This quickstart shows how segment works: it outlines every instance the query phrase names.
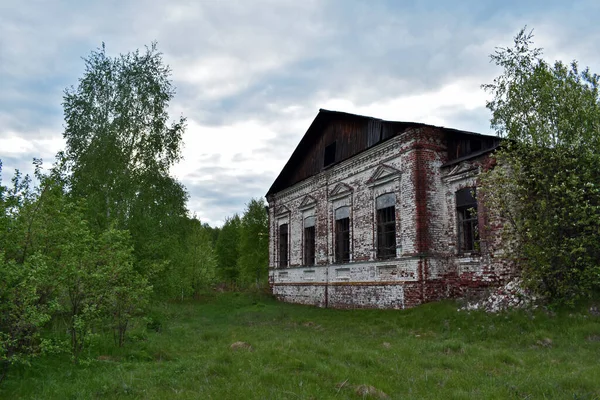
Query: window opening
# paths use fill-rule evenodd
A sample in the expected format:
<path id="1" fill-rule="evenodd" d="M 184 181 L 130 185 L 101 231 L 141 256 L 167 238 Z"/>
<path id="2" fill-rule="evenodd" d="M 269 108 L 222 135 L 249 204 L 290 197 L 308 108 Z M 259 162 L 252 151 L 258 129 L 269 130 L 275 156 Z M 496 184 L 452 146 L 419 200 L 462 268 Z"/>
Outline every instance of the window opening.
<path id="1" fill-rule="evenodd" d="M 478 226 L 477 205 L 475 188 L 465 188 L 456 192 L 456 202 L 458 226 L 458 245 L 459 253 L 472 252 L 479 252 L 479 237 Z"/>
<path id="2" fill-rule="evenodd" d="M 377 227 L 377 258 L 382 259 L 396 258 L 396 231 L 395 208 L 395 195 L 391 193 L 380 196 L 377 198 L 376 203 Z"/>
<path id="3" fill-rule="evenodd" d="M 336 150 L 336 143 L 334 140 L 334 142 L 325 147 L 324 154 L 324 162 L 323 166 L 326 167 L 334 163 L 335 162 Z"/>
<path id="4" fill-rule="evenodd" d="M 288 224 L 283 224 L 279 226 L 279 267 L 288 267 Z"/>
<path id="5" fill-rule="evenodd" d="M 342 207 L 336 210 L 335 215 L 335 262 L 338 263 L 350 262 L 350 224 L 349 207 Z"/>
<path id="6" fill-rule="evenodd" d="M 304 265 L 315 265 L 315 249 L 316 245 L 315 226 L 315 218 L 316 217 L 313 216 L 305 218 L 304 223 Z"/>

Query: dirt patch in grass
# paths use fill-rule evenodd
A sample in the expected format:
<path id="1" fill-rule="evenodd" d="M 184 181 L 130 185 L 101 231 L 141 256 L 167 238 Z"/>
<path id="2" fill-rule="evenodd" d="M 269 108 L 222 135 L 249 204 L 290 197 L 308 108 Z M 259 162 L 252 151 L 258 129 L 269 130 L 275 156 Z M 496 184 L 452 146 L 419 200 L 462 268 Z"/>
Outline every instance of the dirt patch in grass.
<path id="1" fill-rule="evenodd" d="M 236 341 L 238 342 L 235 342 L 230 345 L 230 349 L 234 351 L 242 350 L 246 350 L 251 352 L 254 350 L 252 346 L 249 344 L 245 342 L 241 341 Z"/>

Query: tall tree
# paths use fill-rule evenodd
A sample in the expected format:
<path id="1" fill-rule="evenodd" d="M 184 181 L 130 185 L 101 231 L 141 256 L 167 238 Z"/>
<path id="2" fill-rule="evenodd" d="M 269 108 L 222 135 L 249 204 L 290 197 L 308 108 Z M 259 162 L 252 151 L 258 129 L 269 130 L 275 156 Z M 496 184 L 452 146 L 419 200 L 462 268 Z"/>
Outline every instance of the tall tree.
<path id="1" fill-rule="evenodd" d="M 503 168 L 497 168 L 482 177 L 483 193 L 489 209 L 505 220 L 504 233 L 511 244 L 515 260 L 523 269 L 524 276 L 530 285 L 555 302 L 571 303 L 600 289 L 600 175 L 596 172 L 600 161 L 600 117 L 599 76 L 590 72 L 587 68 L 581 71 L 574 60 L 569 66 L 557 60 L 552 66 L 541 58 L 542 50 L 532 47 L 532 33 L 523 29 L 517 34 L 512 48 L 499 48 L 491 56 L 492 60 L 503 69 L 503 73 L 484 88 L 493 94 L 493 99 L 486 104 L 492 113 L 491 123 L 499 135 L 509 139 L 496 157 Z"/>
<path id="2" fill-rule="evenodd" d="M 63 103 L 66 124 L 64 134 L 67 143 L 66 156 L 72 175 L 71 182 L 73 194 L 87 198 L 92 222 L 103 230 L 115 221 L 122 227 L 126 227 L 140 201 L 146 206 L 155 200 L 154 192 L 147 198 L 149 182 L 158 185 L 171 184 L 167 179 L 170 167 L 179 160 L 186 118 L 180 117 L 176 122 L 169 122 L 168 107 L 175 93 L 170 77 L 170 68 L 163 63 L 161 54 L 154 43 L 143 52 L 138 51 L 114 57 L 107 56 L 104 44 L 85 59 L 85 71 L 77 87 L 70 87 L 65 92 Z"/>
<path id="3" fill-rule="evenodd" d="M 257 288 L 264 287 L 268 281 L 268 216 L 263 199 L 251 199 L 247 206 L 241 221 L 240 232 L 238 265 L 240 273 L 240 281 L 247 285 L 255 284 Z"/>
<path id="4" fill-rule="evenodd" d="M 147 276 L 175 257 L 173 241 L 179 240 L 173 232 L 187 213 L 185 205 L 187 194 L 184 187 L 169 175 L 169 168 L 181 158 L 182 135 L 185 128 L 185 117 L 170 123 L 168 112 L 169 102 L 174 98 L 175 90 L 170 79 L 170 68 L 164 64 L 161 54 L 154 43 L 143 51 L 137 51 L 113 57 L 107 56 L 104 44 L 85 59 L 85 71 L 77 86 L 66 89 L 63 103 L 65 119 L 64 137 L 67 144 L 64 165 L 70 172 L 71 195 L 76 198 L 85 198 L 87 203 L 86 219 L 97 233 L 112 227 L 129 230 L 132 235 L 137 268 Z"/>

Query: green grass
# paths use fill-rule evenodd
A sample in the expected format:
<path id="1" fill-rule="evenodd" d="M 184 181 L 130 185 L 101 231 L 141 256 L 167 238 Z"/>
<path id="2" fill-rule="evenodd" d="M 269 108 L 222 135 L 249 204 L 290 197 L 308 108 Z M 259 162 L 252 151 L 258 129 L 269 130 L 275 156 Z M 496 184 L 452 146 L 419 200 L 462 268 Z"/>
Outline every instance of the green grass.
<path id="1" fill-rule="evenodd" d="M 48 356 L 37 360 L 29 368 L 14 368 L 0 388 L 0 398 L 17 399 L 356 399 L 370 396 L 361 394 L 359 385 L 370 385 L 392 398 L 405 399 L 600 399 L 600 318 L 573 311 L 548 315 L 544 312 L 489 315 L 477 312 L 456 312 L 456 303 L 448 302 L 426 305 L 409 310 L 330 310 L 279 303 L 268 298 L 245 294 L 226 293 L 210 295 L 198 301 L 157 306 L 153 311 L 154 324 L 134 327 L 124 348 L 115 348 L 109 338 L 96 343 L 86 355 L 90 361 L 87 365 L 72 365 L 67 354 Z M 251 344 L 252 351 L 245 349 L 231 350 L 230 345 L 238 340 Z"/>

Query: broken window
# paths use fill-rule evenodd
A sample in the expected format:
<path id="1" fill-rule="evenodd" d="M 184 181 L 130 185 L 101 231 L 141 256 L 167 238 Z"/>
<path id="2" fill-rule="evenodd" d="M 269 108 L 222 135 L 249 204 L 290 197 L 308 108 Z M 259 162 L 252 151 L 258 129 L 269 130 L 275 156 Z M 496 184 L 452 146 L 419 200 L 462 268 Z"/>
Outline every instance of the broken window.
<path id="1" fill-rule="evenodd" d="M 315 217 L 311 216 L 304 219 L 304 265 L 315 265 Z"/>
<path id="2" fill-rule="evenodd" d="M 335 212 L 335 262 L 339 263 L 350 262 L 350 219 L 349 206 L 338 208 Z"/>
<path id="3" fill-rule="evenodd" d="M 288 224 L 283 224 L 279 226 L 279 267 L 288 267 Z"/>
<path id="4" fill-rule="evenodd" d="M 395 196 L 392 192 L 378 197 L 376 200 L 377 232 L 377 258 L 381 259 L 396 258 L 396 231 L 395 208 Z"/>
<path id="5" fill-rule="evenodd" d="M 457 191 L 456 194 L 456 202 L 458 226 L 458 247 L 459 253 L 474 252 L 479 252 L 479 237 L 478 226 L 477 205 L 475 188 L 465 188 Z"/>
<path id="6" fill-rule="evenodd" d="M 324 154 L 324 162 L 323 166 L 326 167 L 334 163 L 335 162 L 336 148 L 336 143 L 334 140 L 334 142 L 325 147 Z"/>

